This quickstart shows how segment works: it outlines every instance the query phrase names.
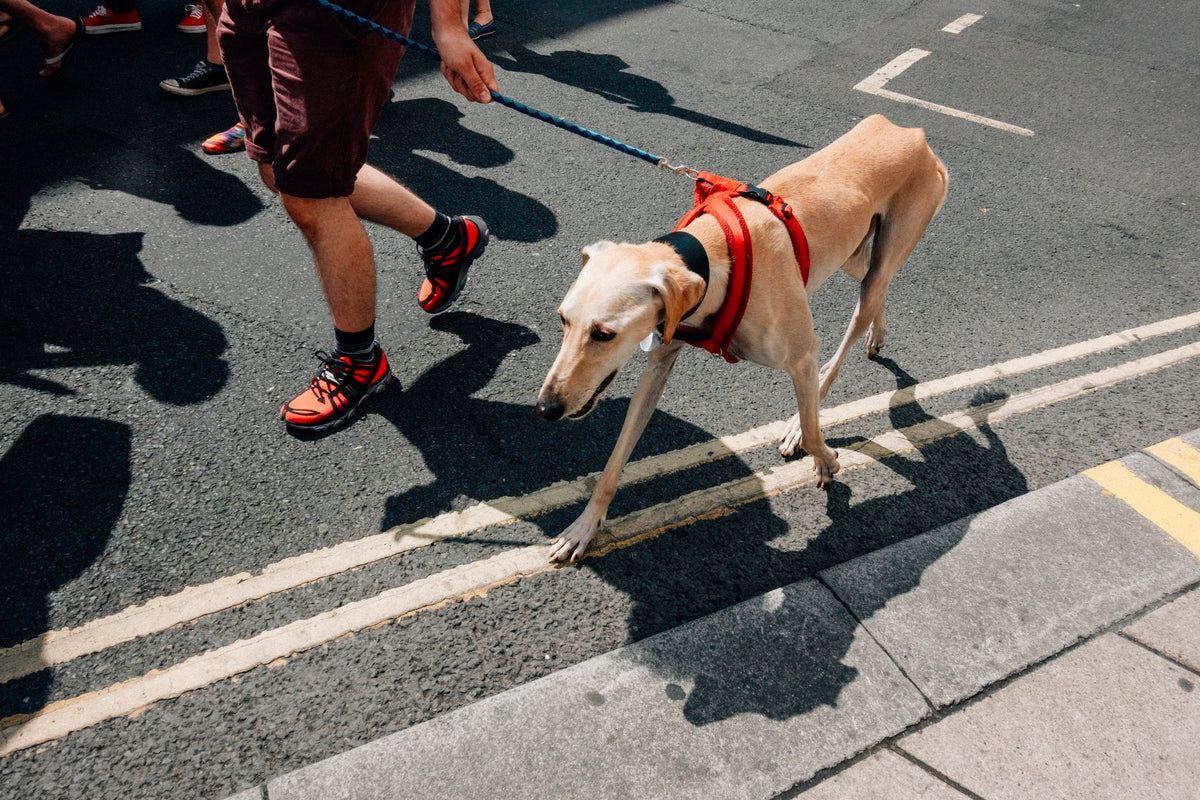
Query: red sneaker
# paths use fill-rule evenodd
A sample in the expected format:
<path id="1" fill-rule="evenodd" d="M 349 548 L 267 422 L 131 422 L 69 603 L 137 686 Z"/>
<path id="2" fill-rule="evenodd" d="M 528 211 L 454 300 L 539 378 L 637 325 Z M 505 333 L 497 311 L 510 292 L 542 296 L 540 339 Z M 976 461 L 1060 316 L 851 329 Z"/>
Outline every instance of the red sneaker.
<path id="1" fill-rule="evenodd" d="M 99 34 L 140 30 L 142 26 L 139 13 L 136 8 L 126 13 L 114 13 L 101 4 L 90 14 L 83 18 L 87 34 Z"/>
<path id="2" fill-rule="evenodd" d="M 206 28 L 203 8 L 200 3 L 185 5 L 185 15 L 177 27 L 180 32 L 187 33 L 198 33 L 202 34 L 206 32 Z"/>
<path id="3" fill-rule="evenodd" d="M 489 234 L 485 222 L 477 216 L 452 217 L 452 228 L 457 234 L 455 246 L 445 249 L 418 250 L 425 264 L 426 277 L 418 291 L 418 303 L 422 309 L 431 314 L 436 314 L 446 310 L 460 294 L 466 283 L 469 268 L 474 260 L 482 254 L 489 240 Z"/>
<path id="4" fill-rule="evenodd" d="M 305 390 L 280 408 L 280 418 L 293 430 L 317 432 L 335 428 L 350 420 L 363 400 L 385 388 L 391 377 L 389 364 L 381 348 L 375 344 L 370 362 L 356 361 L 347 356 L 333 355 L 322 352 L 316 354 L 322 361 L 320 370 Z"/>

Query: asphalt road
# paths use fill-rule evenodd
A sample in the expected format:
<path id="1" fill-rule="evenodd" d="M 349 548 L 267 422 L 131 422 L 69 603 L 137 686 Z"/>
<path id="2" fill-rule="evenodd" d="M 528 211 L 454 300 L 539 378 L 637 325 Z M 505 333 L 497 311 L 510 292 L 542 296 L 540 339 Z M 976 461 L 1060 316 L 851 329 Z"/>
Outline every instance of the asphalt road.
<path id="1" fill-rule="evenodd" d="M 949 199 L 889 294 L 889 343 L 878 362 L 852 356 L 824 407 L 890 392 L 887 402 L 825 431 L 839 449 L 921 424 L 916 448 L 843 473 L 828 491 L 767 480 L 785 464 L 769 444 L 682 468 L 676 452 L 769 425 L 795 410 L 788 376 L 686 352 L 634 459 L 661 456 L 662 473 L 620 492 L 609 520 L 625 520 L 637 543 L 564 569 L 496 577 L 299 645 L 277 635 L 407 586 L 441 585 L 481 561 L 549 540 L 582 506 L 547 501 L 555 486 L 601 469 L 640 371 L 636 358 L 586 421 L 548 425 L 534 418 L 531 403 L 558 346 L 556 306 L 578 271 L 580 247 L 601 238 L 641 241 L 666 232 L 691 202 L 688 181 L 501 107 L 468 106 L 419 55 L 405 58 L 371 158 L 441 208 L 486 216 L 495 238 L 455 311 L 430 320 L 414 303 L 421 269 L 411 241 L 373 229 L 380 272 L 379 334 L 399 379 L 348 429 L 316 440 L 287 436 L 274 413 L 307 380 L 332 332 L 305 246 L 244 156 L 205 157 L 199 141 L 235 120 L 229 96 L 166 97 L 156 81 L 188 72 L 202 45 L 175 32 L 176 4 L 142 2 L 143 31 L 88 39 L 68 75 L 52 87 L 35 83 L 37 45 L 30 35 L 0 46 L 0 94 L 11 113 L 0 125 L 1 350 L 0 541 L 0 664 L 33 663 L 0 683 L 0 734 L 38 741 L 0 754 L 0 797 L 220 797 L 814 573 L 1199 426 L 1200 358 L 1132 369 L 1112 382 L 1084 377 L 1081 391 L 1004 414 L 1006 403 L 1046 387 L 1196 343 L 1194 320 L 1077 357 L 1045 356 L 1023 373 L 963 382 L 931 397 L 917 397 L 926 383 L 1194 313 L 1200 299 L 1200 166 L 1193 135 L 1200 120 L 1200 22 L 1191 3 L 944 2 L 750 3 L 501 3 L 498 35 L 482 41 L 507 96 L 692 167 L 753 181 L 831 141 L 871 112 L 923 129 L 951 173 Z M 837 343 L 855 300 L 854 282 L 841 275 L 812 300 L 826 358 Z M 309 571 L 210 614 L 200 601 L 286 563 Z M 59 655 L 44 634 L 113 621 L 89 653 Z M 886 84 L 901 100 L 854 87 L 915 47 L 927 52 Z M 123 687 L 146 687 L 157 670 L 194 679 L 196 686 L 122 700 Z M 128 642 L 127 615 L 194 589 Z M 246 641 L 276 642 L 256 667 L 225 669 Z M 335 546 L 404 540 L 426 545 L 344 558 Z M 480 507 L 507 509 L 532 496 L 523 513 L 471 522 Z M 977 424 L 966 432 L 939 420 L 969 408 Z M 729 499 L 723 488 L 758 481 L 763 490 Z M 983 17 L 956 33 L 942 29 L 970 12 Z M 210 678 L 182 665 L 207 652 Z M 71 15 L 89 10 L 55 0 L 45 6 Z M 671 517 L 685 494 L 702 506 Z"/>

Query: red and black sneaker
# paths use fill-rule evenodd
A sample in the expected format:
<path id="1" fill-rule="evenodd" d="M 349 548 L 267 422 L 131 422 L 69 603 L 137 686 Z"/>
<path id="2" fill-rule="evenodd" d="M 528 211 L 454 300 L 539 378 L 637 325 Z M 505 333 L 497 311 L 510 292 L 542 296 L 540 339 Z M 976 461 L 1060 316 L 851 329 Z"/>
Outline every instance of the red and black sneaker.
<path id="1" fill-rule="evenodd" d="M 385 388 L 391 377 L 389 364 L 381 348 L 375 344 L 370 362 L 353 360 L 348 356 L 319 352 L 315 355 L 322 360 L 321 368 L 305 390 L 280 408 L 280 417 L 290 428 L 300 431 L 320 432 L 334 428 L 350 420 L 363 400 Z"/>
<path id="2" fill-rule="evenodd" d="M 472 216 L 453 217 L 451 224 L 457 234 L 454 245 L 445 249 L 433 248 L 427 250 L 417 247 L 425 265 L 426 277 L 418 291 L 418 303 L 423 310 L 431 314 L 438 314 L 447 309 L 454 300 L 458 298 L 467 281 L 468 271 L 473 261 L 482 254 L 489 240 L 488 228 L 482 219 Z"/>

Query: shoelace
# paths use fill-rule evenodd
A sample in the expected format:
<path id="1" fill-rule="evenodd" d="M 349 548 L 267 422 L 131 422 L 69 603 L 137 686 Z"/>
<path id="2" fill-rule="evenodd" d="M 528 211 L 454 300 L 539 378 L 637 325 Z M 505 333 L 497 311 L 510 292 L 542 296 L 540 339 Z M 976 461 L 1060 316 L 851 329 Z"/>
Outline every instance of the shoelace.
<path id="1" fill-rule="evenodd" d="M 321 369 L 311 382 L 311 387 L 318 398 L 323 399 L 336 393 L 350 376 L 352 365 L 338 357 L 323 351 L 319 351 L 314 355 L 322 360 Z M 333 388 L 326 389 L 322 382 Z"/>
<path id="2" fill-rule="evenodd" d="M 208 64 L 207 61 L 201 60 L 196 66 L 191 73 L 180 81 L 181 84 L 186 83 L 195 79 L 201 77 L 213 70 Z"/>

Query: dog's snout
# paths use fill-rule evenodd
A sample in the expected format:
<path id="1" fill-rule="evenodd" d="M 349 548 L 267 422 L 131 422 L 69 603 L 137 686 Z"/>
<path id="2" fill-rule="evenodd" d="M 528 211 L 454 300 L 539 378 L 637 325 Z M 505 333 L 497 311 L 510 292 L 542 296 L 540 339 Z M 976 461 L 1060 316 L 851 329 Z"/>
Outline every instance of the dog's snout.
<path id="1" fill-rule="evenodd" d="M 561 419 L 565 412 L 565 405 L 561 400 L 555 399 L 539 399 L 536 405 L 536 413 L 542 419 L 549 421 L 555 421 Z"/>

